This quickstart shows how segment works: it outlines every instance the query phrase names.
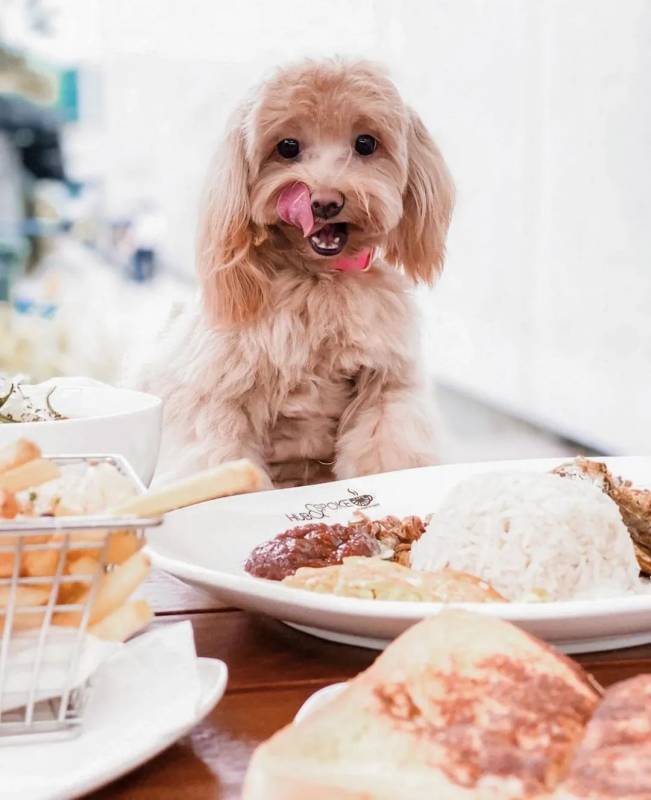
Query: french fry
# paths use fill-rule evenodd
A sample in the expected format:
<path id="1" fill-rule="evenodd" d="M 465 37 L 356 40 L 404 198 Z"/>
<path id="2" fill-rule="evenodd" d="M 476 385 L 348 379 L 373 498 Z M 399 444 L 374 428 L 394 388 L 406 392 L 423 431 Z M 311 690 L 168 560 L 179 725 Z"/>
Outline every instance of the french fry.
<path id="1" fill-rule="evenodd" d="M 38 606 L 46 603 L 49 596 L 49 588 L 40 586 L 21 586 L 16 587 L 15 602 L 15 606 Z M 7 586 L 0 586 L 0 607 L 6 608 L 10 600 L 11 587 Z"/>
<path id="2" fill-rule="evenodd" d="M 37 486 L 48 481 L 56 479 L 60 475 L 60 471 L 58 467 L 54 462 L 43 459 L 35 459 L 5 472 L 0 473 L 0 490 L 5 490 L 15 492 L 32 487 Z"/>
<path id="3" fill-rule="evenodd" d="M 44 549 L 25 552 L 21 561 L 21 572 L 32 577 L 41 577 L 54 576 L 56 571 L 59 557 L 59 551 L 55 549 Z"/>
<path id="4" fill-rule="evenodd" d="M 14 553 L 4 551 L 0 553 L 0 577 L 3 578 L 11 577 L 13 573 Z M 23 544 L 43 544 L 50 538 L 46 535 L 38 535 L 23 537 Z M 0 544 L 14 546 L 16 546 L 17 536 L 0 536 Z M 24 553 L 21 562 L 20 574 L 30 576 L 30 571 L 25 569 L 25 564 L 24 559 L 28 554 Z M 43 575 L 54 574 L 54 569 L 52 572 L 44 571 Z M 32 576 L 36 576 L 35 572 Z"/>
<path id="5" fill-rule="evenodd" d="M 12 630 L 19 631 L 37 627 L 41 625 L 45 609 L 42 607 L 47 603 L 51 588 L 40 586 L 17 586 L 15 595 L 14 608 L 21 607 L 34 607 L 28 611 L 14 612 L 12 622 Z M 10 596 L 10 586 L 1 586 L 0 591 L 0 607 L 7 608 Z M 0 632 L 4 631 L 7 616 L 3 613 L 0 617 Z"/>
<path id="6" fill-rule="evenodd" d="M 150 567 L 150 561 L 143 553 L 137 552 L 125 562 L 103 576 L 94 602 L 90 620 L 92 625 L 119 607 L 145 579 L 149 573 Z"/>
<path id="7" fill-rule="evenodd" d="M 157 516 L 176 509 L 217 498 L 260 490 L 264 485 L 264 475 L 253 463 L 246 459 L 229 462 L 207 470 L 189 478 L 181 480 L 170 485 L 130 499 L 113 510 L 114 514 L 132 514 L 140 516 Z"/>
<path id="8" fill-rule="evenodd" d="M 67 556 L 69 560 L 73 561 L 88 555 L 93 557 L 99 560 L 106 533 L 106 530 L 96 529 L 75 529 L 68 532 L 68 539 L 70 546 Z M 59 517 L 65 517 L 69 516 L 73 517 L 81 515 L 79 511 L 66 506 L 59 502 L 54 509 L 54 516 Z M 85 544 L 96 541 L 98 544 L 98 550 L 82 549 L 75 549 L 73 544 L 82 542 Z M 57 541 L 63 541 L 63 535 L 57 535 Z"/>
<path id="9" fill-rule="evenodd" d="M 147 602 L 143 600 L 138 600 L 123 605 L 93 625 L 89 627 L 88 632 L 102 639 L 114 641 L 124 641 L 151 622 L 153 618 L 153 613 Z"/>
<path id="10" fill-rule="evenodd" d="M 78 558 L 67 562 L 65 572 L 69 575 L 78 575 L 91 576 L 83 580 L 77 581 L 70 583 L 62 583 L 60 587 L 57 599 L 57 604 L 82 604 L 90 590 L 92 583 L 92 579 L 101 568 L 99 561 L 91 555 L 88 555 L 88 551 L 77 551 L 84 554 Z"/>
<path id="11" fill-rule="evenodd" d="M 54 546 L 68 540 L 63 575 L 67 577 L 57 588 L 56 605 L 84 606 L 95 583 L 99 581 L 88 617 L 90 632 L 104 639 L 124 641 L 150 622 L 153 614 L 145 600 L 127 601 L 130 596 L 149 573 L 149 559 L 140 551 L 143 541 L 133 530 L 110 531 L 97 529 L 67 531 L 62 521 L 62 531 L 51 534 L 34 533 L 22 538 L 23 545 L 43 545 L 42 549 L 22 549 L 19 577 L 55 578 L 60 564 L 61 550 Z M 25 440 L 20 440 L 14 445 L 0 449 L 0 519 L 13 519 L 20 510 L 13 494 L 60 477 L 61 471 L 55 463 L 43 458 L 37 446 Z M 12 629 L 17 631 L 38 628 L 44 621 L 47 604 L 53 590 L 51 584 L 34 586 L 20 584 L 15 590 L 14 609 L 12 621 Z M 55 611 L 50 621 L 55 625 L 79 626 L 82 616 L 82 611 Z M 0 552 L 0 578 L 12 577 L 15 567 L 15 552 Z M 0 585 L 0 635 L 6 626 L 6 615 L 1 612 L 9 603 L 12 588 Z M 52 510 L 56 516 L 78 516 L 80 512 L 58 504 Z M 0 536 L 0 543 L 14 548 L 19 539 L 13 535 Z M 227 469 L 227 476 L 231 483 L 218 490 L 228 492 L 234 478 Z M 115 567 L 107 572 L 102 570 L 102 561 Z M 235 480 L 241 483 L 242 474 Z"/>
<path id="12" fill-rule="evenodd" d="M 120 565 L 143 546 L 144 541 L 132 531 L 116 531 L 108 534 L 108 541 L 105 560 L 107 564 Z M 82 535 L 78 532 L 70 534 L 71 548 L 68 555 L 69 560 L 73 562 L 87 556 L 100 560 L 102 549 L 74 549 L 74 542 L 81 542 L 88 543 L 96 539 L 102 545 L 107 531 L 94 531 L 85 531 Z"/>
<path id="13" fill-rule="evenodd" d="M 88 551 L 77 551 L 85 554 L 80 557 L 71 561 L 66 566 L 66 573 L 72 575 L 89 575 L 94 576 L 100 567 L 98 559 L 88 554 Z"/>
<path id="14" fill-rule="evenodd" d="M 141 552 L 137 552 L 126 561 L 101 577 L 100 582 L 90 615 L 89 624 L 92 625 L 99 621 L 122 605 L 149 573 L 150 563 L 148 558 Z M 75 626 L 79 624 L 82 616 L 81 612 L 75 611 L 71 612 L 59 612 L 53 616 L 53 624 Z"/>
<path id="15" fill-rule="evenodd" d="M 0 473 L 12 470 L 22 465 L 41 457 L 41 452 L 38 446 L 32 442 L 24 439 L 19 439 L 13 443 L 0 448 Z"/>
<path id="16" fill-rule="evenodd" d="M 19 510 L 14 493 L 7 490 L 0 490 L 0 519 L 12 519 L 15 517 Z"/>
<path id="17" fill-rule="evenodd" d="M 28 611 L 14 613 L 12 623 L 12 632 L 16 632 L 39 628 L 42 624 L 46 608 L 42 606 Z M 0 618 L 0 634 L 5 630 L 6 618 L 3 614 Z"/>
<path id="18" fill-rule="evenodd" d="M 12 552 L 2 551 L 4 552 L 0 552 L 0 578 L 4 578 L 11 577 L 13 573 L 14 555 Z M 15 546 L 16 542 L 16 537 L 7 535 L 0 537 L 0 544 L 10 546 Z"/>
<path id="19" fill-rule="evenodd" d="M 110 534 L 106 554 L 106 563 L 118 565 L 122 564 L 141 549 L 143 542 L 133 531 L 117 531 Z"/>
<path id="20" fill-rule="evenodd" d="M 60 586 L 57 597 L 57 605 L 63 605 L 82 604 L 88 594 L 90 586 L 89 583 L 80 582 L 62 583 Z M 69 612 L 58 612 L 62 614 Z"/>
<path id="21" fill-rule="evenodd" d="M 63 505 L 63 503 L 59 500 L 55 507 L 53 512 L 56 517 L 64 516 L 62 517 L 70 516 L 78 516 L 80 512 L 68 506 Z"/>

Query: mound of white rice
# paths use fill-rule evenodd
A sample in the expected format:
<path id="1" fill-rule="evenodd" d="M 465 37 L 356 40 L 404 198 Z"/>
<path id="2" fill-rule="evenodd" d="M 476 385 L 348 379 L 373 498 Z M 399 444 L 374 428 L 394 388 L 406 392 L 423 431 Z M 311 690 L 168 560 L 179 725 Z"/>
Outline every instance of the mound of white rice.
<path id="1" fill-rule="evenodd" d="M 435 570 L 447 567 L 467 572 L 484 579 L 510 600 L 591 598 L 626 594 L 638 588 L 638 567 L 632 542 L 615 503 L 597 487 L 587 481 L 573 480 L 549 474 L 512 473 L 478 475 L 464 481 L 451 491 L 421 538 L 412 547 L 412 568 Z"/>

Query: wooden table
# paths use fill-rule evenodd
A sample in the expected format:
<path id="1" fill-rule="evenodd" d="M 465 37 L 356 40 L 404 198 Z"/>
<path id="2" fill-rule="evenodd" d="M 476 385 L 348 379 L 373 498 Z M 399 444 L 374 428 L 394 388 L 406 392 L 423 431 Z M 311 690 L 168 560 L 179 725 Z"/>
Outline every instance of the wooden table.
<path id="1" fill-rule="evenodd" d="M 198 655 L 219 658 L 227 663 L 230 674 L 226 695 L 209 716 L 188 735 L 156 758 L 121 780 L 89 796 L 96 800 L 120 799 L 141 800 L 176 797 L 192 800 L 198 799 L 233 800 L 239 798 L 244 774 L 251 754 L 256 745 L 291 720 L 307 697 L 323 686 L 350 678 L 369 665 L 377 654 L 368 650 L 325 642 L 298 632 L 278 622 L 223 606 L 209 595 L 188 587 L 174 577 L 158 571 L 141 591 L 156 611 L 156 626 L 186 619 L 193 624 Z M 603 686 L 651 670 L 651 645 L 610 652 L 576 656 Z"/>

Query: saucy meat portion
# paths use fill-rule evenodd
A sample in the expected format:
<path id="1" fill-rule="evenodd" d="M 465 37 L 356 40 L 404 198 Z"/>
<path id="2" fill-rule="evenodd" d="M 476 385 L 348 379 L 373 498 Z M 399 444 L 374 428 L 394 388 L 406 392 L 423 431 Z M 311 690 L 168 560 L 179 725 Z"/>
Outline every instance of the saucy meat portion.
<path id="1" fill-rule="evenodd" d="M 251 553 L 245 564 L 245 570 L 253 576 L 279 581 L 293 574 L 301 567 L 323 567 L 342 563 L 344 558 L 352 556 L 377 556 L 380 552 L 380 546 L 377 540 L 371 533 L 359 526 L 351 525 L 313 523 L 291 529 L 256 547 Z"/>

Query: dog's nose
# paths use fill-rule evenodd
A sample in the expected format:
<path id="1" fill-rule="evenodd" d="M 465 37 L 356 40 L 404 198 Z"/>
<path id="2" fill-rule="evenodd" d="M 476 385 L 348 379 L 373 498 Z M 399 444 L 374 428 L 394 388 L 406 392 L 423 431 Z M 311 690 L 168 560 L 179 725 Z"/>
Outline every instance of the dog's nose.
<path id="1" fill-rule="evenodd" d="M 315 217 L 322 219 L 329 219 L 337 215 L 343 209 L 345 201 L 344 195 L 340 192 L 336 190 L 317 190 L 312 193 L 311 198 L 311 205 Z"/>

